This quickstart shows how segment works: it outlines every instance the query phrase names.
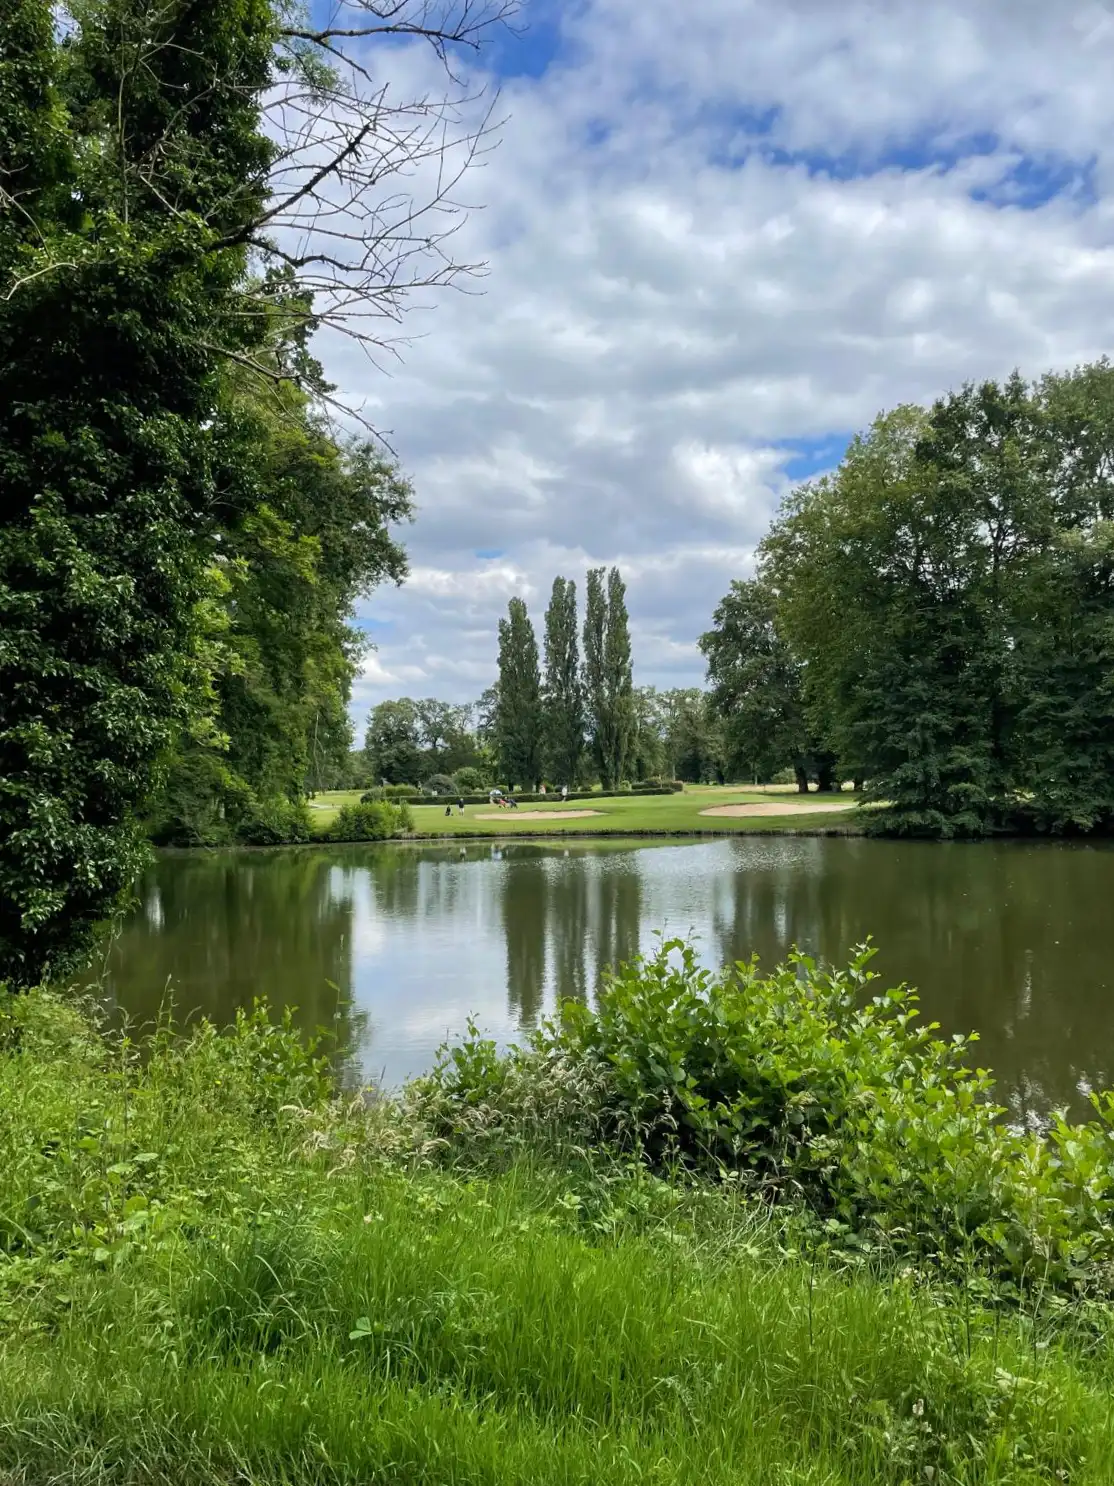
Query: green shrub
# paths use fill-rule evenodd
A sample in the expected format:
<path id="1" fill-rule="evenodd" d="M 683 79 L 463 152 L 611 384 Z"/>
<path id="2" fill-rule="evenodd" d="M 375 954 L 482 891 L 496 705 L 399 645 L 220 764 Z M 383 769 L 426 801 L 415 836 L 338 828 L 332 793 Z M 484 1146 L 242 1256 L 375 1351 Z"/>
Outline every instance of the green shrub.
<path id="1" fill-rule="evenodd" d="M 447 795 L 459 792 L 452 776 L 442 773 L 436 773 L 423 782 L 422 788 L 425 793 L 436 795 Z"/>
<path id="2" fill-rule="evenodd" d="M 395 1102 L 337 1098 L 324 1063 L 300 1041 L 289 1016 L 276 1026 L 258 1006 L 229 1029 L 164 1027 L 140 1050 L 97 1032 L 71 1003 L 36 993 L 0 1002 L 0 1481 L 95 1486 L 162 1481 L 205 1486 L 249 1481 L 338 1486 L 343 1482 L 465 1483 L 469 1486 L 753 1482 L 841 1485 L 1100 1486 L 1114 1457 L 1109 1362 L 1070 1310 L 988 1314 L 960 1286 L 932 1290 L 805 1249 L 798 1228 L 722 1185 L 663 1181 L 629 1161 L 542 1163 L 524 1143 L 506 1172 L 478 1169 L 464 1152 L 455 1171 Z M 476 1066 L 461 1073 L 508 1097 L 486 1054 Z"/>
<path id="3" fill-rule="evenodd" d="M 389 784 L 383 787 L 383 794 L 386 799 L 393 800 L 412 800 L 420 797 L 421 791 L 418 786 L 411 784 Z"/>
<path id="4" fill-rule="evenodd" d="M 361 803 L 343 806 L 329 828 L 329 838 L 339 841 L 384 841 L 401 835 L 413 829 L 413 818 L 408 805 L 404 802 L 397 803 L 385 800 L 379 802 Z"/>
<path id="5" fill-rule="evenodd" d="M 238 824 L 259 809 L 258 802 L 246 782 L 229 767 L 216 750 L 189 746 L 175 759 L 166 784 L 156 798 L 151 816 L 146 823 L 147 835 L 157 846 L 214 847 L 232 842 Z"/>
<path id="6" fill-rule="evenodd" d="M 454 772 L 453 779 L 454 787 L 458 794 L 480 793 L 488 789 L 490 784 L 490 773 L 478 767 L 466 766 Z"/>
<path id="7" fill-rule="evenodd" d="M 522 1050 L 502 1054 L 478 1040 L 444 1058 L 418 1091 L 441 1135 L 476 1134 L 475 1108 L 483 1107 L 482 1129 L 561 1123 L 571 1141 L 633 1146 L 656 1168 L 680 1164 L 696 1173 L 732 1180 L 772 1201 L 797 1200 L 834 1241 L 883 1246 L 933 1263 L 974 1265 L 1015 1290 L 1041 1285 L 1068 1290 L 1114 1293 L 1114 1094 L 1094 1095 L 1095 1120 L 1078 1126 L 1057 1118 L 1044 1134 L 1016 1132 L 1003 1124 L 989 1075 L 968 1063 L 972 1038 L 939 1039 L 934 1025 L 916 1025 L 916 996 L 905 987 L 870 996 L 872 950 L 861 948 L 846 971 L 833 972 L 798 954 L 766 976 L 750 961 L 717 973 L 698 967 L 691 947 L 672 942 L 606 977 L 597 1011 L 573 1001 Z"/>
<path id="8" fill-rule="evenodd" d="M 385 799 L 384 787 L 379 786 L 368 788 L 360 797 L 359 804 L 367 804 L 379 802 Z"/>
<path id="9" fill-rule="evenodd" d="M 235 826 L 235 839 L 241 844 L 267 846 L 308 842 L 311 837 L 311 823 L 307 808 L 303 802 L 294 802 L 280 797 L 259 804 Z"/>

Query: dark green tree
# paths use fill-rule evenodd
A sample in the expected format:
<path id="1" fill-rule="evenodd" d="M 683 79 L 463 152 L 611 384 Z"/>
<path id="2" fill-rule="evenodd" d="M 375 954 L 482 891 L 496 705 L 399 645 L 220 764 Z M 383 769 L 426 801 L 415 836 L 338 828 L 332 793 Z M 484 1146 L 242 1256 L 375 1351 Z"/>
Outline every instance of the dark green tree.
<path id="1" fill-rule="evenodd" d="M 970 506 L 981 560 L 970 581 L 971 602 L 976 606 L 989 702 L 989 761 L 999 824 L 1031 824 L 1045 831 L 1086 830 L 1114 824 L 1114 492 L 1114 370 L 1106 360 L 1065 375 L 1049 376 L 1032 389 L 1015 376 L 1002 388 L 992 382 L 951 395 L 934 406 L 917 454 L 942 488 Z"/>
<path id="2" fill-rule="evenodd" d="M 82 954 L 97 923 L 112 913 L 143 860 L 140 818 L 165 760 L 214 699 L 214 615 L 229 598 L 213 539 L 259 505 L 252 432 L 227 396 L 230 366 L 250 371 L 261 389 L 305 382 L 304 343 L 320 312 L 359 342 L 377 344 L 381 317 L 397 318 L 410 290 L 450 283 L 465 270 L 445 248 L 458 211 L 449 194 L 487 127 L 443 128 L 467 88 L 453 79 L 448 97 L 391 98 L 360 59 L 366 41 L 421 36 L 444 61 L 459 46 L 476 48 L 516 4 L 449 0 L 434 13 L 423 0 L 354 0 L 340 26 L 312 25 L 284 0 L 237 0 L 159 5 L 140 0 L 9 0 L 0 13 L 0 835 L 0 976 L 18 984 L 64 973 Z M 384 187 L 434 157 L 432 200 Z M 324 726 L 338 750 L 342 723 L 333 704 L 313 708 L 318 743 Z M 290 359 L 275 358 L 274 320 L 285 322 Z M 335 211 L 339 181 L 346 211 Z"/>
<path id="3" fill-rule="evenodd" d="M 653 686 L 634 688 L 632 699 L 633 725 L 631 742 L 628 755 L 630 772 L 633 780 L 644 781 L 657 778 L 671 771 L 671 764 L 667 764 L 663 731 L 664 719 L 660 696 Z"/>
<path id="4" fill-rule="evenodd" d="M 587 577 L 587 598 L 583 640 L 584 695 L 589 734 L 596 764 L 604 788 L 615 789 L 621 782 L 634 724 L 632 661 L 624 585 L 617 567 L 607 572 L 603 567 L 589 570 Z"/>
<path id="5" fill-rule="evenodd" d="M 352 738 L 347 703 L 365 640 L 352 623 L 354 601 L 384 579 L 402 580 L 406 561 L 389 528 L 409 515 L 411 492 L 395 467 L 364 441 L 337 445 L 304 395 L 290 387 L 264 401 L 238 390 L 243 426 L 251 432 L 256 465 L 253 505 L 216 532 L 223 581 L 208 727 L 183 735 L 150 814 L 154 839 L 185 844 L 217 844 L 253 827 L 254 817 L 281 814 L 281 804 L 345 781 Z"/>
<path id="6" fill-rule="evenodd" d="M 419 784 L 423 775 L 425 760 L 421 744 L 420 722 L 416 703 L 408 698 L 380 702 L 369 714 L 365 742 L 365 757 L 372 784 Z"/>
<path id="7" fill-rule="evenodd" d="M 722 722 L 708 694 L 698 688 L 669 689 L 659 695 L 663 748 L 672 778 L 694 783 L 724 782 L 726 764 Z"/>
<path id="8" fill-rule="evenodd" d="M 85 950 L 94 926 L 111 913 L 144 859 L 137 814 L 150 793 L 159 761 L 189 714 L 196 691 L 198 610 L 207 589 L 205 540 L 215 508 L 240 500 L 245 470 L 237 433 L 222 416 L 220 371 L 225 355 L 251 348 L 257 330 L 234 312 L 246 265 L 245 246 L 224 243 L 260 216 L 273 145 L 260 128 L 258 100 L 269 79 L 275 27 L 266 0 L 212 6 L 148 7 L 135 0 L 105 0 L 73 11 L 74 28 L 60 42 L 21 3 L 5 36 L 0 135 L 38 143 L 42 156 L 0 161 L 0 481 L 0 780 L 0 977 L 17 984 L 66 973 Z"/>
<path id="9" fill-rule="evenodd" d="M 711 705 L 724 722 L 729 771 L 734 776 L 769 780 L 785 769 L 792 769 L 800 791 L 807 792 L 810 773 L 816 768 L 818 752 L 808 726 L 801 682 L 801 666 L 777 628 L 776 596 L 768 580 L 759 578 L 733 581 L 731 589 L 715 610 L 712 627 L 698 642 L 707 662 Z"/>
<path id="10" fill-rule="evenodd" d="M 496 739 L 499 770 L 504 782 L 513 787 L 535 788 L 540 779 L 542 743 L 542 710 L 538 647 L 524 601 L 517 597 L 510 599 L 507 618 L 499 622 L 499 682 Z"/>
<path id="11" fill-rule="evenodd" d="M 475 734 L 472 728 L 472 708 L 430 699 L 415 702 L 423 755 L 423 778 L 436 774 L 451 775 L 463 768 L 475 768 L 481 761 Z"/>
<path id="12" fill-rule="evenodd" d="M 975 574 L 983 560 L 974 507 L 957 485 L 944 486 L 917 453 L 927 420 L 920 409 L 901 408 L 878 419 L 867 436 L 854 439 L 837 476 L 800 490 L 764 546 L 764 564 L 778 595 L 778 625 L 802 662 L 811 723 L 855 774 L 866 773 L 870 796 L 887 806 L 870 820 L 887 829 L 917 834 L 979 834 L 988 827 L 995 806 L 991 737 L 992 664 Z"/>
<path id="13" fill-rule="evenodd" d="M 579 657 L 576 593 L 575 582 L 558 576 L 554 581 L 551 598 L 545 617 L 545 677 L 543 699 L 545 754 L 548 770 L 555 782 L 573 787 L 576 782 L 584 748 L 584 706 Z"/>
<path id="14" fill-rule="evenodd" d="M 870 818 L 881 829 L 931 835 L 976 835 L 1019 824 L 1052 831 L 1104 829 L 1114 823 L 1114 753 L 1111 746 L 1114 583 L 1110 473 L 1114 459 L 1114 371 L 1101 363 L 1029 387 L 1016 375 L 1003 384 L 970 385 L 938 401 L 929 412 L 905 407 L 878 419 L 867 435 L 854 440 L 837 475 L 797 491 L 764 545 L 764 569 L 777 591 L 777 623 L 802 661 L 808 718 L 884 807 Z"/>

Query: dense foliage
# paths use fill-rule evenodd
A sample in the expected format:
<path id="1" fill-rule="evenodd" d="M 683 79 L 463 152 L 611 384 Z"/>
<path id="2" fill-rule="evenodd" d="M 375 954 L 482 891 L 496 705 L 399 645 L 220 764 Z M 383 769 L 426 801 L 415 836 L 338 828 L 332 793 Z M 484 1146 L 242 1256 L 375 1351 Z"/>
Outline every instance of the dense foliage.
<path id="1" fill-rule="evenodd" d="M 495 780 L 499 765 L 495 751 L 499 688 L 496 684 L 474 706 L 396 699 L 377 704 L 369 714 L 365 750 L 356 756 L 348 787 L 359 787 L 369 780 L 374 788 L 405 781 L 417 791 L 451 781 L 451 790 L 468 795 L 485 792 Z M 637 687 L 631 693 L 632 729 L 625 772 L 634 786 L 664 779 L 695 783 L 722 783 L 731 778 L 753 778 L 757 770 L 738 750 L 728 751 L 724 737 L 724 722 L 711 694 L 698 688 L 659 690 L 653 687 Z M 590 752 L 581 746 L 575 779 L 580 789 L 601 779 Z M 544 777 L 558 786 L 563 780 L 551 753 Z M 543 742 L 548 748 L 552 735 L 543 688 Z M 447 719 L 440 733 L 428 731 L 422 717 Z"/>
<path id="2" fill-rule="evenodd" d="M 576 589 L 574 581 L 558 576 L 554 581 L 551 598 L 545 617 L 545 671 L 543 693 L 544 749 L 547 775 L 558 784 L 573 787 L 578 780 L 584 749 L 584 701 L 579 658 Z"/>
<path id="3" fill-rule="evenodd" d="M 762 548 L 761 582 L 775 597 L 775 640 L 799 670 L 809 731 L 838 757 L 842 772 L 867 779 L 876 828 L 916 834 L 977 836 L 1000 828 L 1083 833 L 1114 827 L 1114 368 L 1106 361 L 1029 385 L 1019 378 L 962 388 L 926 411 L 906 406 L 884 415 L 851 445 L 837 473 L 796 490 Z M 773 715 L 776 686 L 764 682 L 753 636 L 731 649 L 727 625 L 719 624 L 721 644 L 707 650 L 717 685 L 745 675 L 750 696 Z"/>
<path id="4" fill-rule="evenodd" d="M 700 647 L 707 661 L 711 705 L 725 725 L 725 746 L 732 774 L 769 780 L 786 768 L 791 769 L 800 792 L 807 792 L 811 776 L 816 776 L 821 791 L 834 788 L 835 756 L 818 744 L 806 712 L 802 690 L 802 666 L 778 629 L 776 596 L 767 580 L 737 580 L 714 612 L 712 629 L 701 637 Z"/>
<path id="5" fill-rule="evenodd" d="M 406 697 L 377 704 L 368 717 L 362 761 L 362 775 L 372 786 L 409 784 L 416 788 L 431 782 L 438 776 L 451 776 L 452 787 L 466 790 L 483 788 L 490 781 L 493 765 L 490 748 L 478 737 L 472 721 L 474 708 L 425 699 L 415 700 Z"/>
<path id="6" fill-rule="evenodd" d="M 952 1272 L 971 1267 L 1005 1295 L 1051 1286 L 1066 1293 L 1108 1297 L 1114 1284 L 1114 1093 L 1093 1094 L 1094 1122 L 1076 1126 L 1055 1115 L 1045 1132 L 1019 1131 L 1003 1126 L 989 1074 L 970 1066 L 970 1039 L 942 1040 L 916 1021 L 916 997 L 904 988 L 870 996 L 869 949 L 858 953 L 847 972 L 828 971 L 800 954 L 767 975 L 752 961 L 715 974 L 698 966 L 691 948 L 678 941 L 607 976 L 596 1010 L 574 1001 L 523 1050 L 502 1054 L 478 1037 L 447 1054 L 424 1086 L 434 1120 L 455 1133 L 473 1126 L 476 1109 L 493 1128 L 535 1118 L 577 1142 L 601 1142 L 636 1151 L 658 1170 L 680 1165 L 776 1202 L 803 1204 L 828 1242 L 877 1248 Z"/>
<path id="7" fill-rule="evenodd" d="M 143 861 L 144 817 L 160 839 L 196 842 L 272 835 L 280 816 L 295 822 L 301 794 L 352 773 L 345 705 L 358 647 L 348 623 L 355 594 L 404 566 L 387 527 L 409 513 L 409 488 L 369 443 L 337 441 L 322 413 L 332 395 L 307 347 L 322 320 L 365 349 L 383 345 L 378 323 L 401 318 L 409 292 L 448 284 L 471 269 L 454 261 L 448 243 L 462 208 L 450 195 L 492 127 L 456 115 L 468 96 L 449 63 L 456 47 L 479 48 L 518 2 L 352 0 L 340 24 L 315 26 L 287 0 L 148 5 L 145 0 L 11 0 L 0 13 L 0 873 L 0 978 L 18 985 L 64 974 L 87 951 L 97 924 L 113 913 Z M 426 44 L 445 66 L 446 93 L 396 91 L 381 69 L 394 36 Z M 373 79 L 366 46 L 379 47 Z"/>
<path id="8" fill-rule="evenodd" d="M 73 1486 L 150 1481 L 216 1486 L 238 1479 L 339 1486 L 375 1480 L 486 1485 L 583 1481 L 708 1486 L 725 1481 L 822 1481 L 831 1486 L 885 1486 L 949 1480 L 1004 1486 L 1106 1482 L 1114 1447 L 1110 1357 L 1085 1309 L 1036 1289 L 1009 1311 L 982 1307 L 976 1277 L 951 1290 L 824 1242 L 818 1233 L 722 1184 L 661 1180 L 638 1163 L 552 1139 L 567 1108 L 596 1098 L 590 1079 L 536 1081 L 534 1116 L 499 1126 L 473 1077 L 460 1078 L 454 1137 L 435 1139 L 431 1094 L 365 1101 L 344 1093 L 290 1027 L 256 1010 L 224 1033 L 203 1022 L 184 1036 L 168 1025 L 145 1047 L 99 1034 L 75 1011 L 36 993 L 0 1012 L 0 1474 Z M 648 1033 L 629 1006 L 611 1024 L 636 1056 Z"/>
<path id="9" fill-rule="evenodd" d="M 259 211 L 273 147 L 259 127 L 258 98 L 269 77 L 274 25 L 267 0 L 154 10 L 130 0 L 74 6 L 71 27 L 59 38 L 50 7 L 22 0 L 6 14 L 0 139 L 19 141 L 0 158 L 0 780 L 0 977 L 21 983 L 64 972 L 85 948 L 91 927 L 109 913 L 136 873 L 142 853 L 136 813 L 148 795 L 158 761 L 190 713 L 198 676 L 199 612 L 207 591 L 205 543 L 215 509 L 238 506 L 245 457 L 237 431 L 221 413 L 221 353 L 251 345 L 260 325 L 235 313 L 246 263 L 238 233 Z"/>
<path id="10" fill-rule="evenodd" d="M 614 788 L 622 781 L 634 725 L 634 713 L 631 647 L 623 581 L 617 568 L 596 568 L 588 571 L 583 640 L 584 697 L 590 747 L 604 788 Z"/>
<path id="11" fill-rule="evenodd" d="M 304 396 L 290 391 L 278 406 L 254 403 L 240 414 L 253 450 L 252 497 L 240 517 L 214 532 L 221 591 L 212 608 L 212 703 L 203 725 L 181 739 L 151 810 L 151 830 L 156 841 L 192 845 L 254 839 L 257 821 L 281 813 L 313 790 L 345 784 L 352 739 L 347 704 L 364 639 L 349 623 L 356 598 L 384 579 L 402 581 L 406 561 L 389 528 L 410 514 L 410 490 L 398 471 L 366 441 L 337 442 Z"/>
<path id="12" fill-rule="evenodd" d="M 369 801 L 362 800 L 358 803 L 341 806 L 328 832 L 336 841 L 385 841 L 413 830 L 413 818 L 407 802 Z"/>
<path id="13" fill-rule="evenodd" d="M 543 719 L 538 647 L 534 630 L 523 599 L 515 597 L 509 601 L 507 618 L 499 620 L 498 679 L 498 699 L 495 723 L 495 740 L 500 777 L 511 787 L 536 788 L 542 777 Z"/>

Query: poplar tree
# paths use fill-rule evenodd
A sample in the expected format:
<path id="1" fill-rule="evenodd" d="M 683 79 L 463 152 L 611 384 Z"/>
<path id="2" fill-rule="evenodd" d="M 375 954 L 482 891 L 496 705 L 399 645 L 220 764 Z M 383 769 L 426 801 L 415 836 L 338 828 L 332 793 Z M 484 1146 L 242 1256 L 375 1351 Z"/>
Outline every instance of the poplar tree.
<path id="1" fill-rule="evenodd" d="M 499 622 L 499 687 L 496 726 L 496 743 L 500 774 L 507 785 L 533 789 L 539 781 L 541 769 L 542 719 L 539 659 L 536 637 L 523 600 L 516 596 L 510 600 L 507 618 Z"/>
<path id="2" fill-rule="evenodd" d="M 631 650 L 624 587 L 618 568 L 607 571 L 602 567 L 588 571 L 586 613 L 584 627 L 584 693 L 592 750 L 604 789 L 615 789 L 621 781 L 633 729 L 634 707 Z"/>
<path id="3" fill-rule="evenodd" d="M 577 626 L 576 586 L 573 581 L 558 576 L 554 581 L 551 598 L 545 617 L 545 680 L 543 702 L 546 760 L 553 777 L 560 784 L 574 785 L 584 749 L 584 703 L 580 671 Z"/>

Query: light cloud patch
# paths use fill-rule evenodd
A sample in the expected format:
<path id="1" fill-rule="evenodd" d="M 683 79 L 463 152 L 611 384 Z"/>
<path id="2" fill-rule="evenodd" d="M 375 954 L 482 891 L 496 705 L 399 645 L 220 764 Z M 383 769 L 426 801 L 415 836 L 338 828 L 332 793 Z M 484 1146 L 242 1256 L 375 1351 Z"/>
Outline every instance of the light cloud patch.
<path id="1" fill-rule="evenodd" d="M 418 337 L 385 376 L 340 342 L 324 346 L 329 374 L 386 427 L 416 487 L 418 521 L 405 532 L 413 574 L 402 590 L 379 590 L 363 607 L 379 642 L 353 697 L 358 720 L 374 700 L 404 692 L 469 700 L 494 678 L 497 621 L 513 592 L 525 596 L 538 628 L 554 574 L 582 580 L 588 565 L 618 562 L 628 579 L 637 680 L 662 685 L 697 684 L 703 672 L 696 642 L 732 577 L 749 572 L 756 544 L 792 482 L 835 464 L 850 432 L 899 401 L 925 401 L 964 380 L 1063 367 L 1104 354 L 1114 335 L 1114 25 L 1108 7 L 999 0 L 828 4 L 823 0 L 709 0 L 682 24 L 666 0 L 591 0 L 540 13 L 547 29 L 528 66 L 499 53 L 508 119 L 501 146 L 470 181 L 467 195 L 487 205 L 462 228 L 455 251 L 490 263 L 482 295 L 452 295 L 408 324 Z"/>

